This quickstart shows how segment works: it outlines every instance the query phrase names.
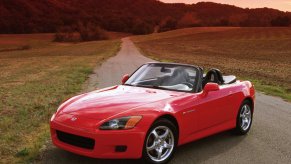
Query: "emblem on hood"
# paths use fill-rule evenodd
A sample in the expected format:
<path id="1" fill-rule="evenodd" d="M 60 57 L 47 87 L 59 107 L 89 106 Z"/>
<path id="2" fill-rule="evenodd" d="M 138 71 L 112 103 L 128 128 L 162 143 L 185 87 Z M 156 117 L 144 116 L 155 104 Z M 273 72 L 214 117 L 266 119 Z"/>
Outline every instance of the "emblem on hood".
<path id="1" fill-rule="evenodd" d="M 76 121 L 77 119 L 77 118 L 73 116 L 71 119 L 71 121 Z"/>

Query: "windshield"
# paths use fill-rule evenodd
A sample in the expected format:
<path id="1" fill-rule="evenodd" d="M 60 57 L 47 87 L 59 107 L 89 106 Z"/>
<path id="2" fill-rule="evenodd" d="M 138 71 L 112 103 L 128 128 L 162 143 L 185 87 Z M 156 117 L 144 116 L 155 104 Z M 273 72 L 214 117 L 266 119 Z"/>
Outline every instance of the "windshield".
<path id="1" fill-rule="evenodd" d="M 146 64 L 141 67 L 126 81 L 125 85 L 127 85 L 145 87 L 161 89 L 181 91 L 193 91 L 196 85 L 197 70 L 195 67 L 180 65 L 170 64 L 156 63 L 152 63 L 150 64 Z"/>

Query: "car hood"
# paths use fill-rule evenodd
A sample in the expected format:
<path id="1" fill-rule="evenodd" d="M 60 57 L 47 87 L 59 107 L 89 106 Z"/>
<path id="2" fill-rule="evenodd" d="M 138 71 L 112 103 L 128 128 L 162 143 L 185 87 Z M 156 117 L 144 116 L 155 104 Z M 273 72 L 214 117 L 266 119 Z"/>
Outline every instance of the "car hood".
<path id="1" fill-rule="evenodd" d="M 159 101 L 179 96 L 185 94 L 182 92 L 178 92 L 146 88 L 136 87 L 120 85 L 121 86 L 116 86 L 108 88 L 87 93 L 76 97 L 69 100 L 63 104 L 60 110 L 60 113 L 73 115 L 96 119 L 101 120 L 136 108 L 149 103 L 159 102 Z"/>

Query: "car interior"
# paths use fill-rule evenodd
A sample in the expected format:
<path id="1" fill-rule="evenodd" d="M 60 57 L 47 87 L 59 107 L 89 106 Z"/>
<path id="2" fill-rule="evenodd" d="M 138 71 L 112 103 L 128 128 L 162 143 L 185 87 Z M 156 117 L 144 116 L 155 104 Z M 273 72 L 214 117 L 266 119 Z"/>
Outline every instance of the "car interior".
<path id="1" fill-rule="evenodd" d="M 177 67 L 171 68 L 167 67 L 164 67 L 160 68 L 161 75 L 157 77 L 153 78 L 145 78 L 146 80 L 139 81 L 136 83 L 134 84 L 143 85 L 151 85 L 158 86 L 169 89 L 178 90 L 191 91 L 193 88 L 195 83 L 196 73 L 192 74 L 190 69 L 185 69 L 185 67 Z M 150 76 L 150 72 L 148 75 Z"/>
<path id="2" fill-rule="evenodd" d="M 213 68 L 211 69 L 207 72 L 208 73 L 203 75 L 202 87 L 204 88 L 205 85 L 210 82 L 213 83 L 217 83 L 219 85 L 229 84 L 237 82 L 236 81 L 236 76 L 231 75 L 227 76 L 222 76 L 222 74 L 220 70 L 215 68 Z"/>
<path id="3" fill-rule="evenodd" d="M 193 90 L 196 82 L 196 71 L 192 71 L 194 70 L 183 66 L 168 67 L 166 66 L 155 66 L 157 67 L 152 67 L 148 70 L 150 71 L 142 72 L 141 71 L 140 79 L 138 79 L 134 82 L 132 83 L 133 85 L 146 86 L 152 86 L 157 87 L 174 90 L 189 91 Z M 232 75 L 228 76 L 222 76 L 222 74 L 220 70 L 215 68 L 211 68 L 207 73 L 203 75 L 202 85 L 199 90 L 201 91 L 205 86 L 208 83 L 218 83 L 216 84 L 221 85 L 230 84 L 236 82 L 236 77 Z M 202 68 L 201 71 L 203 71 Z"/>

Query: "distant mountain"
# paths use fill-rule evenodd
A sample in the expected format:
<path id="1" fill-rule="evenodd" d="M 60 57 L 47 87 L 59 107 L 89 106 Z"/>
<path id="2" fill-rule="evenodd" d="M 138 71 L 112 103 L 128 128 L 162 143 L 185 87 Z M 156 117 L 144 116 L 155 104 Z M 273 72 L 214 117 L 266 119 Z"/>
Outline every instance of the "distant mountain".
<path id="1" fill-rule="evenodd" d="M 206 2 L 202 2 L 190 5 L 182 4 L 169 4 L 154 0 L 0 0 L 0 33 L 27 33 L 50 32 L 55 32 L 62 27 L 74 27 L 81 23 L 86 24 L 90 22 L 107 30 L 125 32 L 130 32 L 136 34 L 141 34 L 150 33 L 155 30 L 164 31 L 178 28 L 198 26 L 289 26 L 291 23 L 291 13 L 267 8 L 253 9 L 245 9 L 229 5 Z"/>

